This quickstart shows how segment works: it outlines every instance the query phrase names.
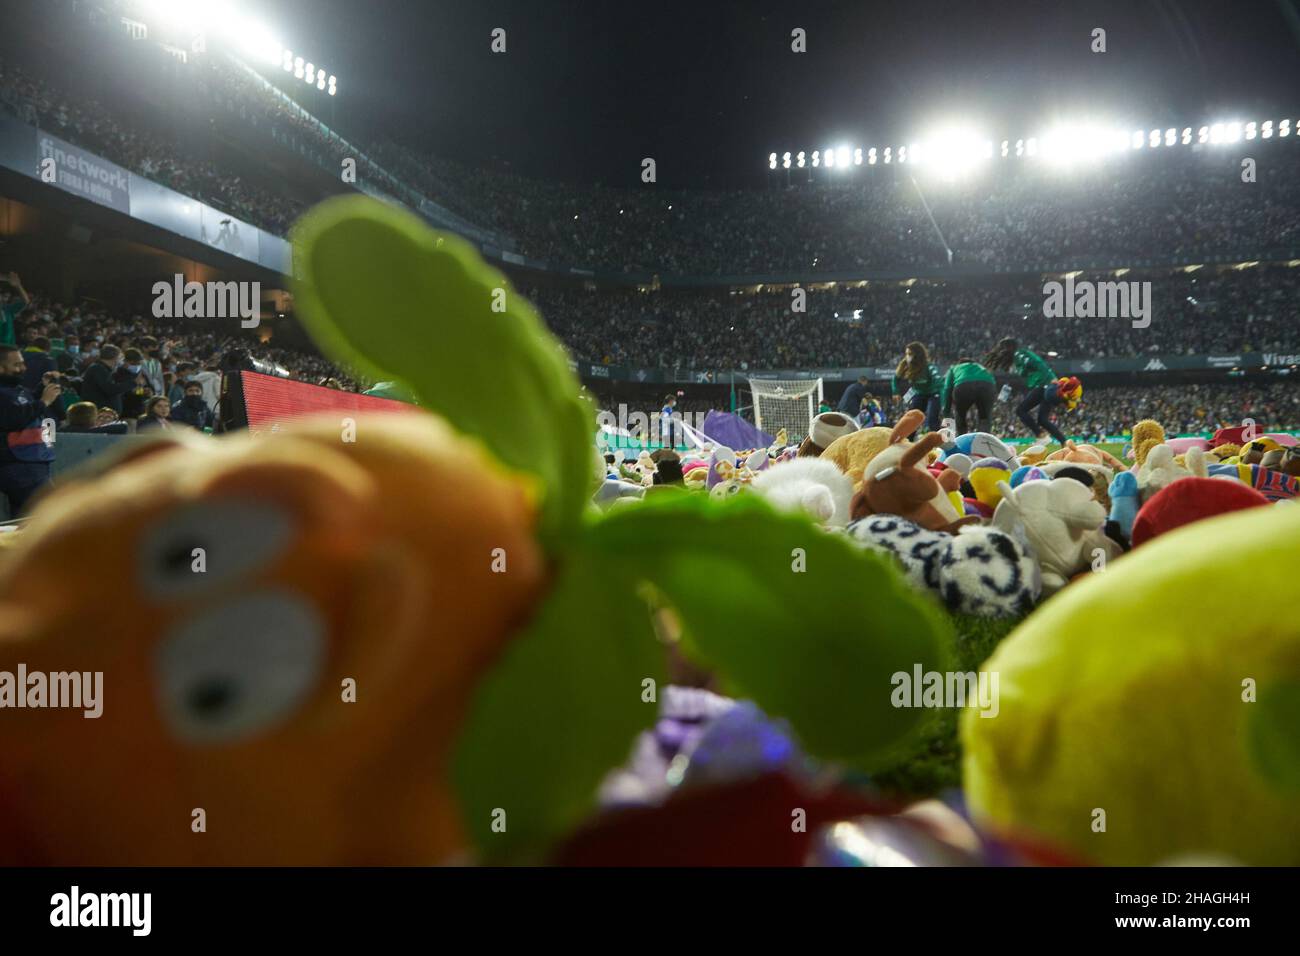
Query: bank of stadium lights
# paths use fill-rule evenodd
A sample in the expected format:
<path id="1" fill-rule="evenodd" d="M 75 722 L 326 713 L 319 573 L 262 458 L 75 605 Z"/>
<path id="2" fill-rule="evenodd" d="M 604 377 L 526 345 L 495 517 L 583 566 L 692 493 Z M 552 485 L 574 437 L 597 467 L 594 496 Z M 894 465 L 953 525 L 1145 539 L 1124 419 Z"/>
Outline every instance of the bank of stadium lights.
<path id="1" fill-rule="evenodd" d="M 1260 139 L 1287 138 L 1295 131 L 1300 139 L 1300 119 L 1283 118 L 1275 120 L 1221 121 L 1194 127 L 1145 128 L 1129 130 L 1086 124 L 1056 126 L 1039 136 L 993 141 L 968 130 L 939 132 L 905 145 L 860 147 L 847 144 L 823 149 L 768 154 L 769 169 L 836 168 L 843 171 L 851 166 L 905 164 L 927 167 L 951 179 L 991 158 L 1028 158 L 1066 167 L 1129 151 L 1166 149 L 1181 146 L 1216 146 Z"/>
<path id="2" fill-rule="evenodd" d="M 285 47 L 262 21 L 239 11 L 229 0 L 142 0 L 142 15 L 147 23 L 151 21 L 182 32 L 194 39 L 216 36 L 236 47 L 249 58 L 265 65 L 280 65 L 283 71 L 331 96 L 337 95 L 337 77 L 324 68 L 304 59 Z"/>

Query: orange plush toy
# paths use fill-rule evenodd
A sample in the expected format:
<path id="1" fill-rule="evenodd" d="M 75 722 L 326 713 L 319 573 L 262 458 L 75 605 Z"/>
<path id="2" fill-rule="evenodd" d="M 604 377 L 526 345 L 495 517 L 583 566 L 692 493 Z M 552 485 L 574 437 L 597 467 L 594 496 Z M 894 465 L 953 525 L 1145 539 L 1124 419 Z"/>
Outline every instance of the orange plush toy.
<path id="1" fill-rule="evenodd" d="M 337 418 L 258 439 L 247 436 L 157 446 L 99 479 L 59 490 L 43 502 L 0 584 L 0 671 L 103 673 L 99 718 L 86 720 L 81 709 L 6 710 L 0 745 L 0 859 L 9 864 L 286 864 L 438 862 L 466 845 L 446 782 L 450 751 L 477 683 L 537 604 L 547 576 L 535 532 L 536 509 L 529 481 L 502 468 L 480 447 L 431 416 L 415 413 L 360 418 L 354 443 L 343 442 Z M 492 573 L 497 548 L 507 555 L 509 573 Z"/>

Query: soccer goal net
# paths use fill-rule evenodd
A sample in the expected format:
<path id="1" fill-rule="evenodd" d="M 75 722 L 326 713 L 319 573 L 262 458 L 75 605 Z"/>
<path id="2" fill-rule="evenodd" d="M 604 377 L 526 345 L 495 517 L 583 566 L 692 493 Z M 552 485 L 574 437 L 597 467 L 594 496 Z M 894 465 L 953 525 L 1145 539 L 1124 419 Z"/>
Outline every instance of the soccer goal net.
<path id="1" fill-rule="evenodd" d="M 804 380 L 777 380 L 753 378 L 749 380 L 754 400 L 754 414 L 755 424 L 759 429 L 773 436 L 784 427 L 791 442 L 800 441 L 807 436 L 811 421 L 817 413 L 818 406 L 823 396 L 823 382 L 821 378 Z"/>

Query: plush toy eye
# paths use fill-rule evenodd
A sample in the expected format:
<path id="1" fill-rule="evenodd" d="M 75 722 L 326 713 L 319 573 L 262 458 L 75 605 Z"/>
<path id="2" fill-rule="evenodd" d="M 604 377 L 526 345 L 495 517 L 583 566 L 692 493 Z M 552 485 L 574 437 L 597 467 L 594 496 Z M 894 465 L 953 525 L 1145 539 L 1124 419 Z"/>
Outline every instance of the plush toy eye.
<path id="1" fill-rule="evenodd" d="M 246 597 L 185 620 L 161 641 L 155 654 L 156 687 L 162 718 L 177 738 L 192 743 L 228 743 L 265 731 L 289 717 L 310 694 L 319 677 L 325 654 L 325 631 L 320 614 L 307 601 L 285 592 L 269 592 Z"/>
<path id="2" fill-rule="evenodd" d="M 265 565 L 285 549 L 291 539 L 292 525 L 289 516 L 281 509 L 254 501 L 216 500 L 183 507 L 167 515 L 164 521 L 145 533 L 138 551 L 138 566 L 141 585 L 146 594 L 156 599 L 178 599 L 207 591 L 233 578 Z"/>

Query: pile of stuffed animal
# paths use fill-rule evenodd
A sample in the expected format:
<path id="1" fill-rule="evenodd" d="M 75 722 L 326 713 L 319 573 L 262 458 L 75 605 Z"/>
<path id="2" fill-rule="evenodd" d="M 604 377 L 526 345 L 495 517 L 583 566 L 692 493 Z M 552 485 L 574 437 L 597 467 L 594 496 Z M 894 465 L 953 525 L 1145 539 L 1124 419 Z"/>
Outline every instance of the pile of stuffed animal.
<path id="1" fill-rule="evenodd" d="M 309 420 L 270 436 L 158 441 L 51 493 L 0 565 L 0 863 L 60 864 L 464 863 L 882 865 L 1149 864 L 1189 858 L 1256 864 L 1300 864 L 1300 619 L 1233 610 L 1286 599 L 1300 564 L 1300 455 L 1291 436 L 1223 433 L 1207 443 L 1168 440 L 1152 421 L 1134 429 L 1131 463 L 1084 444 L 1017 450 L 991 434 L 919 434 L 920 413 L 904 414 L 893 428 L 861 428 L 835 412 L 817 416 L 797 445 L 781 434 L 769 449 L 593 454 L 591 412 L 563 354 L 524 300 L 466 244 L 374 201 L 353 196 L 319 206 L 296 232 L 299 312 L 324 353 L 419 400 L 410 413 Z M 996 696 L 960 709 L 961 791 L 904 793 L 879 776 L 934 732 L 944 684 L 970 620 L 1004 621 L 1009 632 L 979 669 Z M 5 673 L 102 673 L 103 716 L 6 703 Z M 123 559 L 97 564 L 100 541 L 112 541 Z M 485 394 L 487 376 L 509 384 Z"/>

